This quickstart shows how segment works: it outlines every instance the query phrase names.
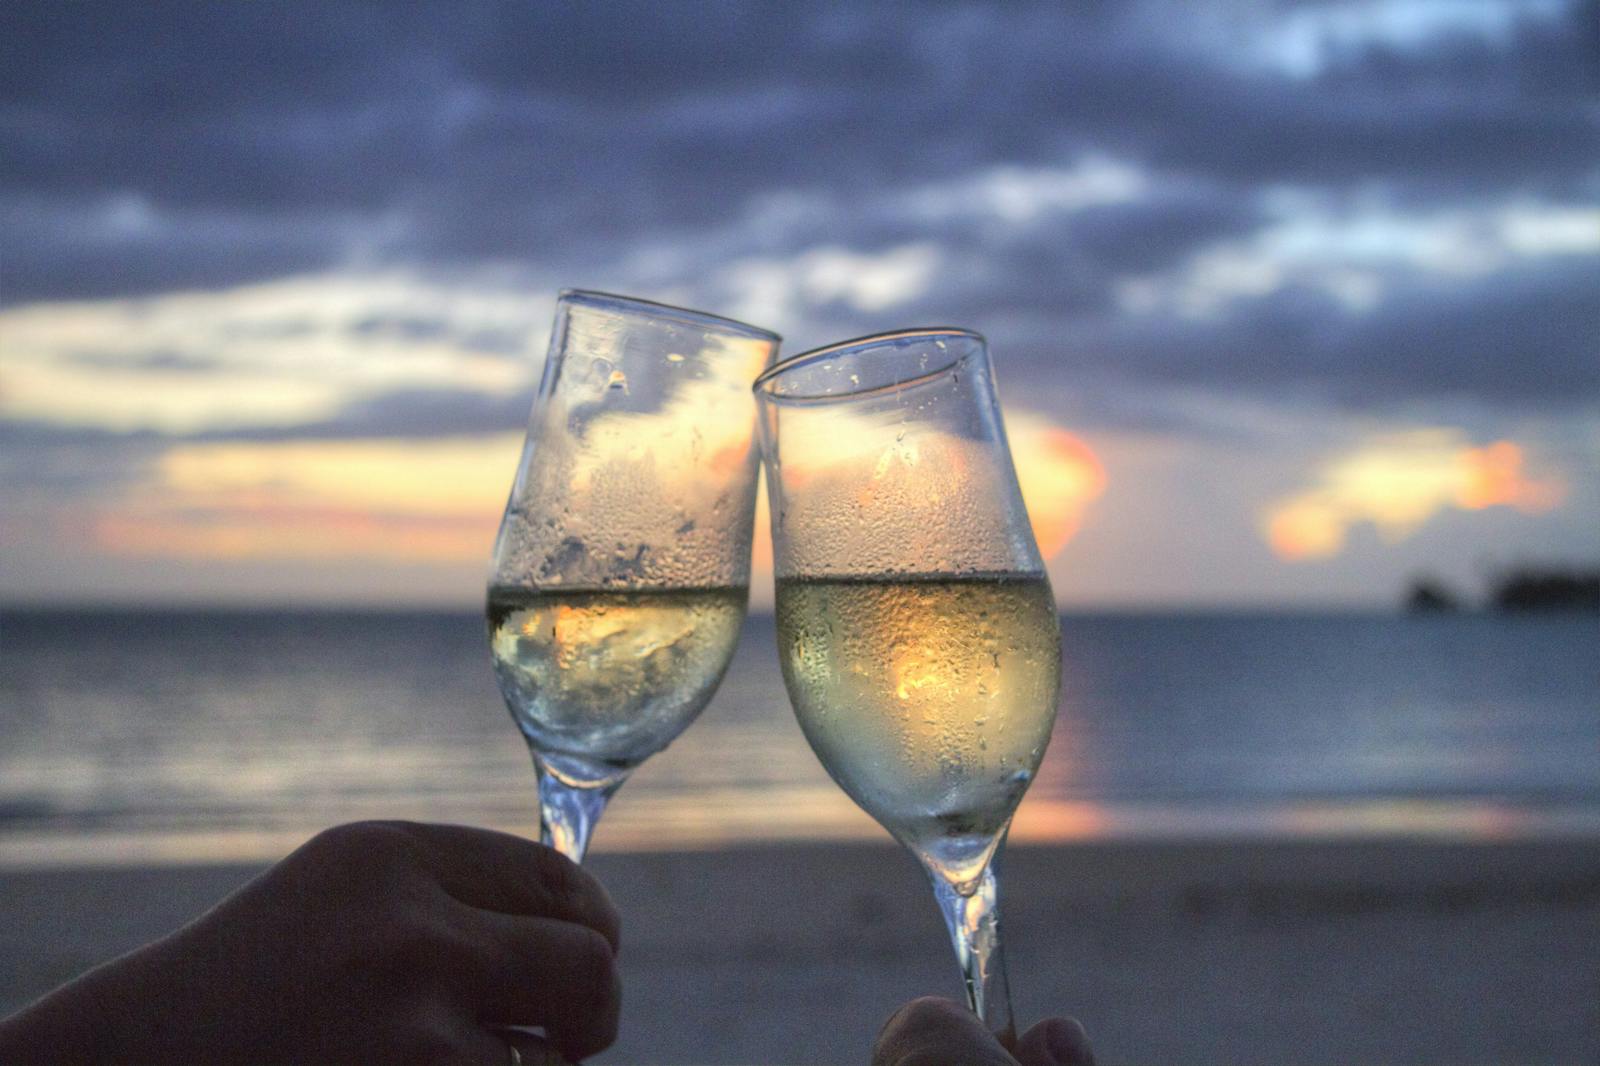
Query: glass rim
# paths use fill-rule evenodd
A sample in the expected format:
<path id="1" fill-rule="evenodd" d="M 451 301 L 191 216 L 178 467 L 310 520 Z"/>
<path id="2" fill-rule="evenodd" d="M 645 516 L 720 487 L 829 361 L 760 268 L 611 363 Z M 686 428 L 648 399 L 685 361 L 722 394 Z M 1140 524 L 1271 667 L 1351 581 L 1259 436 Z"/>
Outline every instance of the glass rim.
<path id="1" fill-rule="evenodd" d="M 752 390 L 762 400 L 780 403 L 811 403 L 839 401 L 907 388 L 937 377 L 971 357 L 972 351 L 957 355 L 942 365 L 905 380 L 876 385 L 867 385 L 840 392 L 821 394 L 780 394 L 771 387 L 780 376 L 828 358 L 835 358 L 848 349 L 863 349 L 862 354 L 873 348 L 903 340 L 954 337 L 976 342 L 978 351 L 987 346 L 987 340 L 980 332 L 960 327 L 935 326 L 910 328 L 866 335 L 815 348 L 781 360 L 761 373 L 752 384 Z"/>
<path id="2" fill-rule="evenodd" d="M 781 334 L 733 318 L 638 297 L 627 296 L 603 291 L 577 288 L 564 288 L 558 294 L 557 304 L 576 304 L 603 310 L 641 313 L 694 325 L 715 327 L 720 330 L 758 339 L 781 343 Z"/>

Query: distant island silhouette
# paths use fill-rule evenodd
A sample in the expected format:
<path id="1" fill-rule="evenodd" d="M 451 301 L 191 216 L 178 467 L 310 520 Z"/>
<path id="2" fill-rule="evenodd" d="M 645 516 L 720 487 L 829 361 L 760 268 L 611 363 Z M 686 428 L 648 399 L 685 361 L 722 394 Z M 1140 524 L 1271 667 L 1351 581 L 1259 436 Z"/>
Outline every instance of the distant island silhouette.
<path id="1" fill-rule="evenodd" d="M 1463 606 L 1461 598 L 1454 592 L 1442 583 L 1432 579 L 1423 578 L 1414 581 L 1405 600 L 1405 607 L 1408 612 L 1419 613 L 1453 612 L 1461 610 Z"/>
<path id="2" fill-rule="evenodd" d="M 1504 613 L 1519 613 L 1539 611 L 1579 611 L 1600 613 L 1600 570 L 1567 569 L 1552 567 L 1523 566 L 1493 578 L 1482 606 L 1487 610 Z M 1402 601 L 1406 612 L 1419 614 L 1460 611 L 1468 605 L 1468 600 L 1443 582 L 1427 575 L 1414 579 Z"/>

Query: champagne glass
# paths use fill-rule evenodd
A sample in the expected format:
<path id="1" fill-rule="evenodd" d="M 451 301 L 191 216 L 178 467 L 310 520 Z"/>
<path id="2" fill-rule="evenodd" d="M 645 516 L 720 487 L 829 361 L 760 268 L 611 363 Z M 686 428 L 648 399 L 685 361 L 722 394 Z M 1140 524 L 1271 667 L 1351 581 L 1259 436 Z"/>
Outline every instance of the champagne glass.
<path id="1" fill-rule="evenodd" d="M 780 337 L 766 330 L 696 311 L 596 292 L 568 290 L 560 295 L 549 352 L 531 415 L 521 460 L 494 548 L 487 608 L 489 638 L 498 686 L 532 753 L 538 780 L 542 841 L 580 862 L 607 801 L 644 759 L 668 746 L 708 704 L 732 657 L 746 608 L 758 463 L 749 382 L 772 362 Z"/>
<path id="2" fill-rule="evenodd" d="M 928 873 L 954 943 L 970 1006 L 1005 1043 L 1016 1039 L 999 933 L 995 864 L 1012 817 L 1044 754 L 1056 711 L 1060 679 L 1059 622 L 1045 570 L 1025 512 L 1003 429 L 986 342 L 978 334 L 958 329 L 920 329 L 863 338 L 789 358 L 756 380 L 772 516 L 779 654 L 786 687 L 805 736 L 834 781 L 920 860 Z"/>

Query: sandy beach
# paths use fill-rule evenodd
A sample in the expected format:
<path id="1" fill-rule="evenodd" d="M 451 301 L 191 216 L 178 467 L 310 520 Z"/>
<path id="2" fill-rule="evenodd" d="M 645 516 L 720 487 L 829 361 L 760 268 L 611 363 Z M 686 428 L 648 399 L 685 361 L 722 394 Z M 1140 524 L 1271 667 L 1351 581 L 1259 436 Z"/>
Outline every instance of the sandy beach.
<path id="1" fill-rule="evenodd" d="M 1506 844 L 1377 842 L 1115 843 L 1011 849 L 1003 873 L 1010 970 L 1021 1017 L 1069 1011 L 1086 1022 L 1104 1063 L 1600 1063 L 1600 848 L 1589 841 Z M 861 1063 L 881 1020 L 898 1004 L 921 993 L 956 995 L 957 981 L 935 908 L 912 861 L 889 846 L 817 844 L 693 853 L 596 855 L 591 861 L 624 912 L 625 1007 L 622 1038 L 601 1063 Z M 252 875 L 257 866 L 188 867 L 7 872 L 0 882 L 0 1007 L 9 1011 L 63 978 L 176 926 Z"/>

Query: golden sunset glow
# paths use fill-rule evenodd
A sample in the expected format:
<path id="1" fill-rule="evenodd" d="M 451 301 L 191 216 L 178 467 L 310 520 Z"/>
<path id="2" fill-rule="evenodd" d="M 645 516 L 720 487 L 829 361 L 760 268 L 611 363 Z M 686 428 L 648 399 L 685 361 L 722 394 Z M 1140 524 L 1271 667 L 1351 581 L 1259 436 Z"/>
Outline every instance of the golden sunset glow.
<path id="1" fill-rule="evenodd" d="M 1093 450 L 1079 438 L 1036 415 L 1021 413 L 1008 418 L 1008 433 L 1017 477 L 1041 554 L 1047 561 L 1059 553 L 1080 529 L 1086 508 L 1106 491 L 1107 479 L 1103 465 Z"/>
<path id="2" fill-rule="evenodd" d="M 1510 441 L 1499 441 L 1482 448 L 1468 449 L 1463 455 L 1464 476 L 1457 495 L 1457 504 L 1466 509 L 1475 510 L 1498 505 L 1512 506 L 1529 513 L 1541 513 L 1559 505 L 1566 494 L 1564 484 L 1558 480 L 1531 481 L 1523 476 L 1524 452 L 1522 447 Z"/>
<path id="3" fill-rule="evenodd" d="M 1403 540 L 1438 512 L 1450 508 L 1473 511 L 1495 506 L 1509 506 L 1530 514 L 1547 512 L 1560 504 L 1566 493 L 1565 481 L 1554 475 L 1538 478 L 1527 475 L 1525 449 L 1515 442 L 1503 440 L 1480 447 L 1471 446 L 1454 430 L 1426 430 L 1387 438 L 1333 461 L 1324 468 L 1316 487 L 1276 501 L 1262 513 L 1263 534 L 1276 555 L 1291 562 L 1336 556 L 1344 547 L 1349 527 L 1363 522 L 1372 524 L 1387 543 Z"/>
<path id="4" fill-rule="evenodd" d="M 108 554 L 127 557 L 249 560 L 342 559 L 472 565 L 486 561 L 521 448 L 520 433 L 433 439 L 206 443 L 178 445 L 161 455 L 147 475 L 124 496 L 100 508 L 86 527 L 95 546 Z M 1083 441 L 1037 415 L 1021 412 L 1010 418 L 1012 454 L 1040 550 L 1047 559 L 1058 553 L 1079 529 L 1085 508 L 1104 491 L 1106 480 L 1100 460 Z M 766 583 L 772 563 L 765 492 L 759 497 L 753 557 L 757 582 Z M 723 460 L 714 452 L 708 461 L 714 466 Z"/>
<path id="5" fill-rule="evenodd" d="M 349 557 L 437 562 L 486 560 L 520 447 L 519 434 L 433 440 L 206 444 L 175 447 L 158 462 L 149 479 L 120 506 L 104 510 L 93 524 L 93 536 L 102 549 L 114 554 L 158 557 L 307 559 Z"/>
<path id="6" fill-rule="evenodd" d="M 473 351 L 443 337 L 351 329 L 354 325 L 388 315 L 399 319 L 423 317 L 537 337 L 548 317 L 547 305 L 514 294 L 485 292 L 471 287 L 436 287 L 401 274 L 362 277 L 302 277 L 213 292 L 174 293 L 143 299 L 50 303 L 0 310 L 5 359 L 0 364 L 0 416 L 125 431 L 188 433 L 215 427 L 301 425 L 335 418 L 343 408 L 393 390 L 462 389 L 499 397 L 523 387 L 538 367 L 535 358 L 509 358 Z"/>

